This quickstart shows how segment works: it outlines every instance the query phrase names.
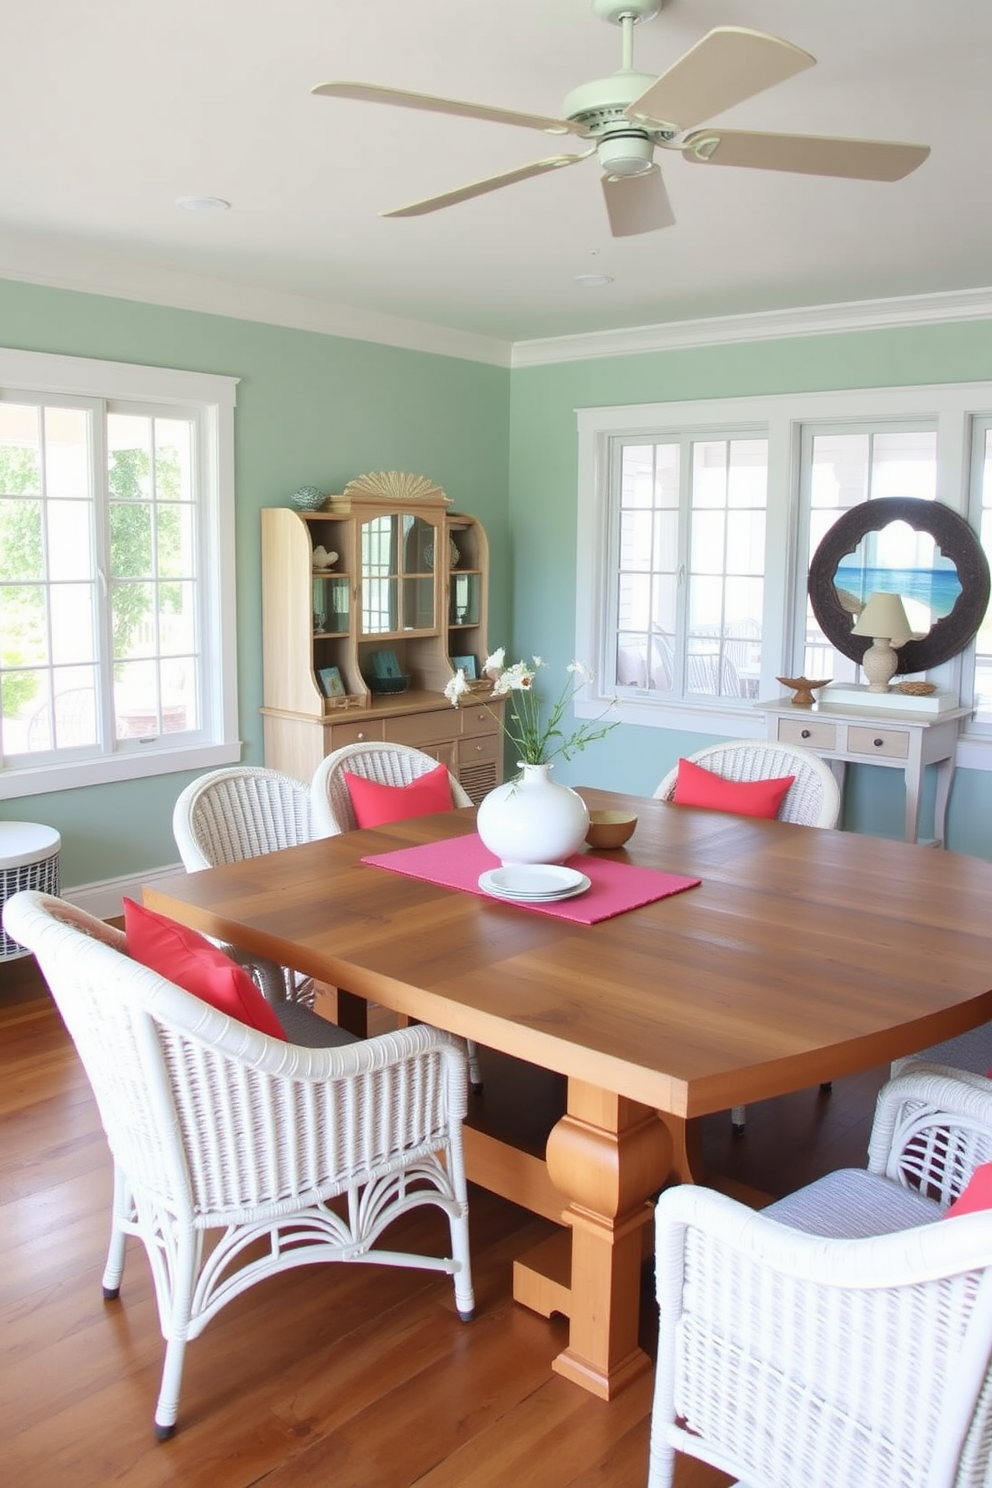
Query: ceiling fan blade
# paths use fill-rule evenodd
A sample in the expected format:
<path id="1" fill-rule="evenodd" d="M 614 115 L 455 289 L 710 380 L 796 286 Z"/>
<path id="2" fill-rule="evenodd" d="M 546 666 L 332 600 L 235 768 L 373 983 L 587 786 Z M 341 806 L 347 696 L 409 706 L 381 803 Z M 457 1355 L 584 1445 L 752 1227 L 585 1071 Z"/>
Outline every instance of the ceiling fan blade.
<path id="1" fill-rule="evenodd" d="M 648 172 L 633 176 L 602 176 L 602 185 L 612 236 L 617 237 L 647 233 L 674 225 L 675 218 L 660 169 L 655 163 Z"/>
<path id="2" fill-rule="evenodd" d="M 587 159 L 595 150 L 581 154 L 550 157 L 516 169 L 401 208 L 381 213 L 385 217 L 406 217 L 426 214 L 553 170 Z"/>
<path id="3" fill-rule="evenodd" d="M 715 129 L 697 130 L 679 145 L 688 161 L 695 163 L 736 166 L 865 180 L 894 181 L 901 179 L 921 165 L 930 154 L 930 146 L 894 142 Z"/>
<path id="4" fill-rule="evenodd" d="M 630 118 L 671 124 L 679 131 L 712 117 L 816 64 L 816 59 L 807 52 L 780 38 L 745 28 L 721 26 L 710 31 L 624 111 Z"/>
<path id="5" fill-rule="evenodd" d="M 318 85 L 311 90 L 314 95 L 359 100 L 537 129 L 552 134 L 584 133 L 582 127 L 569 121 L 521 113 L 489 106 L 362 83 L 342 81 Z"/>

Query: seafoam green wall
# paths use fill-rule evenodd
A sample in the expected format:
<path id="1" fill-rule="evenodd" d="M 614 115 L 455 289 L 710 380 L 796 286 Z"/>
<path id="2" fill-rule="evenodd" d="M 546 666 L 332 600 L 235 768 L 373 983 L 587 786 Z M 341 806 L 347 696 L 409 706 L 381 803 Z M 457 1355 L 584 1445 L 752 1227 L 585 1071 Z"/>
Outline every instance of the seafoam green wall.
<path id="1" fill-rule="evenodd" d="M 513 654 L 538 651 L 557 667 L 566 665 L 574 650 L 577 454 L 575 410 L 585 407 L 820 390 L 992 379 L 992 324 L 978 323 L 839 334 L 634 355 L 519 369 L 512 373 L 510 431 L 510 521 L 513 550 Z M 617 787 L 647 796 L 679 756 L 707 742 L 704 736 L 626 725 L 555 773 L 566 782 Z M 992 772 L 959 769 L 950 800 L 948 842 L 956 850 L 992 858 Z M 850 772 L 845 825 L 900 838 L 902 809 L 901 772 L 860 766 Z M 923 803 L 928 811 L 932 785 Z"/>
<path id="2" fill-rule="evenodd" d="M 236 529 L 240 720 L 245 762 L 261 763 L 260 509 L 284 503 L 302 483 L 332 491 L 368 470 L 395 469 L 425 473 L 444 487 L 457 507 L 480 517 L 490 537 L 493 569 L 492 617 L 497 633 L 507 629 L 509 556 L 507 515 L 509 372 L 499 367 L 297 330 L 0 280 L 0 346 L 224 374 L 239 378 L 236 415 Z M 63 834 L 63 882 L 69 889 L 177 862 L 170 826 L 173 802 L 190 775 L 177 775 L 22 798 L 0 802 L 0 817 L 48 822 Z"/>

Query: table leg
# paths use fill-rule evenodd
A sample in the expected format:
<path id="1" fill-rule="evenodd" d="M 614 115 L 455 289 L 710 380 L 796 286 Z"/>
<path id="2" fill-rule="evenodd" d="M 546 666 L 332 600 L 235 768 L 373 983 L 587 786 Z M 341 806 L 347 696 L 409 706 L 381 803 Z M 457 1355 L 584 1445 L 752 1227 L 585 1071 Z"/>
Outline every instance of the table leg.
<path id="1" fill-rule="evenodd" d="M 946 843 L 946 817 L 950 791 L 955 771 L 955 761 L 953 756 L 936 762 L 936 786 L 934 808 L 934 836 L 937 846 L 944 847 Z"/>
<path id="2" fill-rule="evenodd" d="M 919 817 L 921 772 L 907 768 L 905 775 L 905 807 L 904 838 L 906 842 L 917 843 L 919 835 Z"/>
<path id="3" fill-rule="evenodd" d="M 318 982 L 316 986 L 317 992 L 317 1010 L 344 1029 L 363 1039 L 368 1036 L 368 1005 L 365 999 L 342 989 Z"/>
<path id="4" fill-rule="evenodd" d="M 660 1117 L 649 1108 L 580 1081 L 569 1080 L 567 1113 L 554 1127 L 547 1142 L 547 1170 L 554 1185 L 570 1200 L 564 1217 L 571 1229 L 540 1249 L 545 1253 L 517 1261 L 514 1272 L 514 1297 L 544 1313 L 563 1311 L 570 1319 L 569 1346 L 552 1362 L 555 1371 L 604 1399 L 610 1399 L 652 1365 L 649 1356 L 638 1345 L 641 1261 L 645 1248 L 645 1228 L 653 1219 L 653 1197 L 669 1181 L 692 1177 L 684 1122 Z M 559 1254 L 571 1243 L 570 1264 Z"/>

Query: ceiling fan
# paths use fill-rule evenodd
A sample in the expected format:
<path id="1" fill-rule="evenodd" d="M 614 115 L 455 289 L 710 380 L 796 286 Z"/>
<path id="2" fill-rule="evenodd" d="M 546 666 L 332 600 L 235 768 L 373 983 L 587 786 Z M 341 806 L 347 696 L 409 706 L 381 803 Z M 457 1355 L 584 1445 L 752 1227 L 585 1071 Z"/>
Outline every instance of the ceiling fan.
<path id="1" fill-rule="evenodd" d="M 715 27 L 658 78 L 633 70 L 633 26 L 656 15 L 665 0 L 591 0 L 594 13 L 622 29 L 622 66 L 617 72 L 574 89 L 564 98 L 562 119 L 532 115 L 479 104 L 347 81 L 322 83 L 311 91 L 317 95 L 365 101 L 531 128 L 555 135 L 575 135 L 593 144 L 580 154 L 559 154 L 382 214 L 390 218 L 422 215 L 597 155 L 603 170 L 602 185 L 612 235 L 619 237 L 649 232 L 673 225 L 675 218 L 654 152 L 658 147 L 679 152 L 692 164 L 737 166 L 866 180 L 895 181 L 915 170 L 929 155 L 929 146 L 894 142 L 768 133 L 695 125 L 816 64 L 813 55 L 782 39 L 742 27 Z"/>

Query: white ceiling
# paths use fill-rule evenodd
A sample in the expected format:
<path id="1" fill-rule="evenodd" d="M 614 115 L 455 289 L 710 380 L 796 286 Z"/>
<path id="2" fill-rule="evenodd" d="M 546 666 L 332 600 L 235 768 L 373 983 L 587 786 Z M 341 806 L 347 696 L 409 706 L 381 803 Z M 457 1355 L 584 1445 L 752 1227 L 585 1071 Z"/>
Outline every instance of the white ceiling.
<path id="1" fill-rule="evenodd" d="M 744 25 L 784 37 L 816 55 L 819 65 L 727 112 L 727 126 L 930 143 L 931 157 L 902 183 L 882 184 L 691 166 L 676 154 L 659 154 L 678 224 L 662 232 L 616 240 L 609 236 L 595 158 L 421 218 L 384 220 L 376 214 L 582 144 L 495 124 L 311 96 L 315 83 L 349 78 L 557 117 L 568 90 L 620 67 L 621 32 L 594 16 L 588 0 L 179 0 L 156 5 L 128 0 L 8 0 L 0 110 L 0 274 L 105 288 L 109 265 L 132 293 L 181 276 L 225 308 L 222 285 L 422 322 L 510 342 L 724 315 L 972 288 L 991 284 L 992 210 L 988 162 L 992 4 L 975 0 L 668 0 L 658 17 L 635 29 L 634 65 L 640 72 L 661 73 L 714 25 Z M 173 205 L 182 193 L 228 198 L 233 210 L 217 215 L 190 214 Z M 607 288 L 581 289 L 576 275 L 612 275 Z"/>

